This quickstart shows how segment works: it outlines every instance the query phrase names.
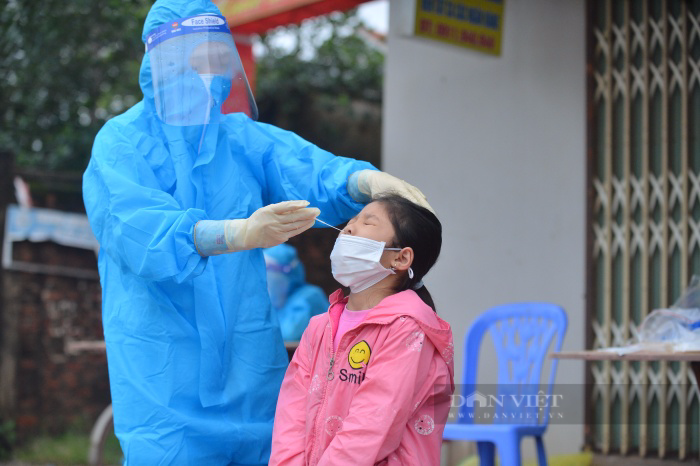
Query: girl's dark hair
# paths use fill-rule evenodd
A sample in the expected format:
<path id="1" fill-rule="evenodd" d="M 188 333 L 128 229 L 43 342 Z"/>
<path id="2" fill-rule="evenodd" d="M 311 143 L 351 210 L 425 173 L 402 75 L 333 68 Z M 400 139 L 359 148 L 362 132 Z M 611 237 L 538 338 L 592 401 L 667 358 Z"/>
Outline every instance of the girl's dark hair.
<path id="1" fill-rule="evenodd" d="M 372 200 L 381 203 L 386 209 L 395 232 L 395 238 L 393 244 L 386 247 L 411 247 L 414 252 L 414 259 L 411 267 L 414 273 L 414 277 L 410 279 L 407 273 L 399 283 L 396 292 L 412 289 L 418 294 L 420 298 L 436 312 L 435 305 L 430 294 L 424 285 L 414 290 L 415 285 L 420 282 L 436 262 L 440 253 L 442 240 L 442 227 L 440 221 L 431 211 L 397 195 L 387 194 Z"/>

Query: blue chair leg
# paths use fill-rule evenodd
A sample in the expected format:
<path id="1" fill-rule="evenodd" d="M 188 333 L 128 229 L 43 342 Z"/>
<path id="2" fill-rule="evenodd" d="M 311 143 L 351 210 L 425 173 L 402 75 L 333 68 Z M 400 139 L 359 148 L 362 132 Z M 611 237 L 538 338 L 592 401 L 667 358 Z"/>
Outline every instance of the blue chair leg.
<path id="1" fill-rule="evenodd" d="M 495 462 L 495 447 L 494 443 L 481 441 L 477 443 L 477 447 L 480 460 L 479 465 L 482 466 L 494 466 Z"/>
<path id="2" fill-rule="evenodd" d="M 520 438 L 516 435 L 510 435 L 504 438 L 503 438 L 497 442 L 498 453 L 500 460 L 500 466 L 521 466 L 520 443 Z"/>
<path id="3" fill-rule="evenodd" d="M 543 440 L 542 436 L 535 436 L 535 440 L 538 458 L 538 462 L 539 466 L 547 466 L 547 459 Z"/>

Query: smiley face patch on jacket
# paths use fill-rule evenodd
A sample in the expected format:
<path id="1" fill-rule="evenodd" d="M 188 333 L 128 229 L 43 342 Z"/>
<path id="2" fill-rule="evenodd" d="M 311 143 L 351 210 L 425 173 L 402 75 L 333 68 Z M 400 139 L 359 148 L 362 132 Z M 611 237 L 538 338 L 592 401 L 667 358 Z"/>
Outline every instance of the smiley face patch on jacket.
<path id="1" fill-rule="evenodd" d="M 354 345 L 350 350 L 348 356 L 348 361 L 351 368 L 357 370 L 364 368 L 369 364 L 370 357 L 371 353 L 371 349 L 366 341 L 362 340 Z"/>

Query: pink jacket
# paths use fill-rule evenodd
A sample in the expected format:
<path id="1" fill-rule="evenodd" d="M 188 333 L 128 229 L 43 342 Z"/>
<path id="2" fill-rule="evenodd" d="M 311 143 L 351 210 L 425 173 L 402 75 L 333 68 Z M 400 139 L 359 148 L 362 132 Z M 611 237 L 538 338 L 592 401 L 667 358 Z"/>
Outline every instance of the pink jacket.
<path id="1" fill-rule="evenodd" d="M 454 392 L 453 343 L 450 325 L 441 319 L 411 290 L 387 297 L 369 312 L 365 321 L 347 332 L 339 343 L 337 352 L 333 352 L 332 336 L 347 300 L 339 289 L 330 298 L 331 305 L 327 313 L 312 317 L 284 377 L 275 417 L 270 465 L 438 465 L 443 431 L 450 407 L 450 395 Z"/>

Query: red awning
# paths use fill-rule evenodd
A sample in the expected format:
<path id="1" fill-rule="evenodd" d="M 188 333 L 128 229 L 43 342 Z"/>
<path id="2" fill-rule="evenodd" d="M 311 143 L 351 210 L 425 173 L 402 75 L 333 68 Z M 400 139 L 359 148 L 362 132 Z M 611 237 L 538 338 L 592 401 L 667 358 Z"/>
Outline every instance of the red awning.
<path id="1" fill-rule="evenodd" d="M 213 0 L 226 18 L 233 33 L 240 34 L 261 34 L 279 26 L 300 23 L 302 20 L 336 11 L 344 11 L 355 7 L 369 0 Z"/>

